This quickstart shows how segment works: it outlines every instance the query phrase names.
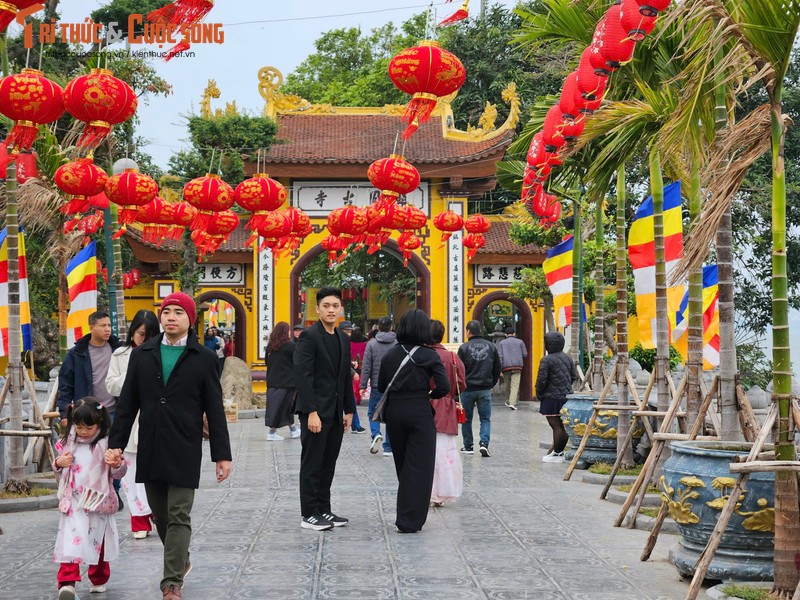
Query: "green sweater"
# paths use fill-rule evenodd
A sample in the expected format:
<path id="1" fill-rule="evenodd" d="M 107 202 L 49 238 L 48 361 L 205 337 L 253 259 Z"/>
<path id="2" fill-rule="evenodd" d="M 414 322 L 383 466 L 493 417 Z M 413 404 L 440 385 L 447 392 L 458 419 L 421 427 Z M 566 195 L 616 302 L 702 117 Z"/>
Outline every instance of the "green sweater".
<path id="1" fill-rule="evenodd" d="M 166 384 L 181 354 L 186 350 L 186 346 L 174 346 L 161 344 L 160 348 L 162 361 L 162 374 L 164 379 L 164 383 Z"/>

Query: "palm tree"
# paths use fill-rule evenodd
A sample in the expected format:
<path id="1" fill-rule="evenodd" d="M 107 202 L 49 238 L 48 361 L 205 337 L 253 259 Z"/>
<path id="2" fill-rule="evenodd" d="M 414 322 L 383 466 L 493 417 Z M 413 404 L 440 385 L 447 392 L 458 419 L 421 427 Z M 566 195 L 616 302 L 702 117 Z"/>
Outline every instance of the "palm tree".
<path id="1" fill-rule="evenodd" d="M 739 78 L 742 72 L 747 72 L 749 85 L 763 84 L 769 100 L 768 107 L 758 109 L 736 124 L 729 124 L 721 133 L 710 162 L 714 170 L 706 173 L 707 191 L 712 200 L 704 207 L 697 229 L 687 245 L 687 265 L 699 264 L 705 254 L 701 244 L 710 240 L 721 222 L 728 218 L 730 205 L 748 166 L 763 153 L 768 143 L 771 150 L 773 174 L 772 203 L 773 278 L 773 401 L 779 406 L 778 429 L 775 450 L 777 460 L 797 460 L 796 452 L 790 436 L 791 385 L 786 266 L 786 196 L 783 151 L 786 124 L 782 109 L 783 89 L 794 41 L 800 26 L 800 2 L 780 0 L 702 0 L 692 3 L 683 3 L 673 18 L 690 23 L 695 30 L 712 21 L 717 24 L 703 42 L 695 38 L 685 49 L 694 54 L 694 78 L 687 83 L 690 90 L 704 80 L 716 78 L 717 88 Z M 794 473 L 777 471 L 775 483 L 775 509 L 777 526 L 775 532 L 775 573 L 772 597 L 790 598 L 798 586 L 800 576 L 794 561 L 800 550 L 800 512 L 798 508 L 798 483 Z"/>

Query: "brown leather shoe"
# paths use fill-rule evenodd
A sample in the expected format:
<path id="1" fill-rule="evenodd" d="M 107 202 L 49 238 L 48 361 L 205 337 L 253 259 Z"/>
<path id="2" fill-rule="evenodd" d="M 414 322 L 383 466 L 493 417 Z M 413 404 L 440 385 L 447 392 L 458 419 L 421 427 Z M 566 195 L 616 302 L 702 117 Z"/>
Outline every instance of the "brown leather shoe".
<path id="1" fill-rule="evenodd" d="M 182 592 L 180 587 L 176 585 L 169 585 L 162 590 L 163 596 L 163 600 L 182 600 Z"/>

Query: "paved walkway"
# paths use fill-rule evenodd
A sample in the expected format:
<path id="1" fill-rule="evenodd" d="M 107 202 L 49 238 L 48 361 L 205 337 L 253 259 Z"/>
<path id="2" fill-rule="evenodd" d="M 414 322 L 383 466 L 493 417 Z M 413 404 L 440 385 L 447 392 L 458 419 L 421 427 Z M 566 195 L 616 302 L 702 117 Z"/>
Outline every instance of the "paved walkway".
<path id="1" fill-rule="evenodd" d="M 566 465 L 541 463 L 540 439 L 549 439 L 549 429 L 530 403 L 514 413 L 501 404 L 493 407 L 492 457 L 465 456 L 465 495 L 454 505 L 431 509 L 424 531 L 415 535 L 398 534 L 393 526 L 396 484 L 392 459 L 368 453 L 369 435 L 346 434 L 333 487 L 334 510 L 351 519 L 349 526 L 323 533 L 300 529 L 297 477 L 300 441 L 266 442 L 263 420 L 246 420 L 230 426 L 235 455 L 232 480 L 217 486 L 210 463 L 206 462 L 193 513 L 192 571 L 183 590 L 185 599 L 386 599 L 681 600 L 688 587 L 665 558 L 674 537 L 663 533 L 650 562 L 642 563 L 638 559 L 645 542 L 646 533 L 611 527 L 620 506 L 598 500 L 600 486 L 581 483 L 579 471 L 569 483 L 561 481 Z M 0 600 L 56 598 L 56 566 L 51 559 L 59 514 L 54 510 L 0 515 Z M 91 594 L 92 599 L 136 600 L 162 598 L 158 588 L 161 570 L 161 547 L 157 537 L 132 540 L 126 510 L 117 515 L 122 556 L 113 566 L 107 594 Z M 87 578 L 77 588 L 83 600 L 89 599 Z M 366 425 L 365 407 L 358 408 Z"/>

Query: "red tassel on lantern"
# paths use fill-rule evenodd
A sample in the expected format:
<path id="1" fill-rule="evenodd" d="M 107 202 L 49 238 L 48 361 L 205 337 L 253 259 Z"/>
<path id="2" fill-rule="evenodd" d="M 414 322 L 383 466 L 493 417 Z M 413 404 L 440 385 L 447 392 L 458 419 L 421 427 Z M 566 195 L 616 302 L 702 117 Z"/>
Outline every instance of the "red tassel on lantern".
<path id="1" fill-rule="evenodd" d="M 639 11 L 639 4 L 638 0 L 623 0 L 621 5 L 620 18 L 622 27 L 627 33 L 629 38 L 637 42 L 641 41 L 654 30 L 658 16 L 646 16 Z"/>
<path id="2" fill-rule="evenodd" d="M 471 262 L 479 249 L 485 245 L 485 239 L 483 235 L 479 233 L 470 233 L 465 236 L 463 242 L 462 241 L 464 247 L 468 248 L 467 261 Z"/>

